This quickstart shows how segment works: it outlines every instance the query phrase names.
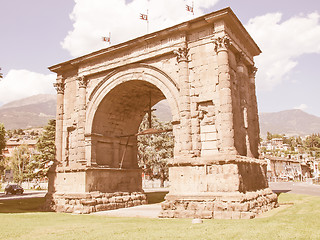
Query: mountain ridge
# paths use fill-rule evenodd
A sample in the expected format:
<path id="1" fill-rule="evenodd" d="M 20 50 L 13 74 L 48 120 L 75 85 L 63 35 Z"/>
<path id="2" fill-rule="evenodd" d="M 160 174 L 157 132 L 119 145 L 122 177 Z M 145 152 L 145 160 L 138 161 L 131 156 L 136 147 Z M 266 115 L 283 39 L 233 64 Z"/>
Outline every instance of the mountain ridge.
<path id="1" fill-rule="evenodd" d="M 285 110 L 277 112 L 267 113 L 259 113 L 260 131 L 261 135 L 264 136 L 268 133 L 266 132 L 274 133 L 290 135 L 308 135 L 314 133 L 320 133 L 320 117 L 307 113 L 299 109 L 291 109 L 289 110 Z"/>
<path id="2" fill-rule="evenodd" d="M 0 122 L 3 122 L 7 130 L 11 129 L 37 127 L 45 126 L 49 119 L 54 119 L 56 112 L 56 95 L 52 94 L 40 94 L 14 101 L 1 106 L 0 107 Z M 267 132 L 280 134 L 305 136 L 314 133 L 320 133 L 320 117 L 310 114 L 298 109 L 292 109 L 290 110 L 285 110 L 277 112 L 267 112 L 259 114 L 260 130 L 260 135 L 264 138 L 267 134 Z M 171 121 L 171 114 L 170 107 L 167 101 L 161 101 L 152 108 L 158 109 L 155 112 L 156 116 L 162 121 Z"/>
<path id="3" fill-rule="evenodd" d="M 28 105 L 36 104 L 40 102 L 52 101 L 56 101 L 56 95 L 54 94 L 37 94 L 39 95 L 35 95 L 28 97 L 12 101 L 1 106 L 0 105 L 0 110 L 8 108 L 20 107 Z"/>
<path id="4" fill-rule="evenodd" d="M 14 101 L 8 103 L 0 107 L 0 122 L 4 123 L 5 129 L 9 130 L 12 129 L 25 129 L 33 127 L 41 127 L 47 124 L 49 119 L 54 119 L 56 110 L 56 99 L 55 95 L 47 94 L 40 94 Z"/>

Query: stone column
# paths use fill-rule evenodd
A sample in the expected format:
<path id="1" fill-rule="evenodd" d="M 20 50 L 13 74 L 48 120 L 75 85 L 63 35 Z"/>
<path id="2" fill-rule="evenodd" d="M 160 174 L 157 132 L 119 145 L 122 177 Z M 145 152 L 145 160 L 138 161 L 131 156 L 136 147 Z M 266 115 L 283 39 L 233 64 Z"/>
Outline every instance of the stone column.
<path id="1" fill-rule="evenodd" d="M 232 85 L 231 81 L 228 51 L 230 44 L 230 39 L 226 36 L 216 38 L 214 41 L 215 47 L 215 51 L 217 55 L 218 71 L 218 79 L 220 91 L 219 90 L 220 110 L 220 129 L 218 129 L 219 133 L 221 143 L 220 145 L 222 153 L 237 154 L 235 146 L 234 137 L 235 137 L 234 130 L 233 113 L 232 90 Z"/>
<path id="2" fill-rule="evenodd" d="M 55 136 L 56 154 L 56 161 L 59 166 L 62 162 L 62 155 L 63 129 L 63 125 L 64 105 L 64 92 L 65 86 L 64 79 L 60 76 L 59 76 L 56 81 L 57 82 L 53 84 L 56 89 L 57 93 L 57 101 L 56 120 L 56 132 Z"/>
<path id="3" fill-rule="evenodd" d="M 187 46 L 174 51 L 175 56 L 176 54 L 179 70 L 179 77 L 180 99 L 180 119 L 181 133 L 180 137 L 181 141 L 181 151 L 182 155 L 191 153 L 192 149 L 191 121 L 190 104 L 190 87 L 188 67 L 188 51 Z"/>
<path id="4" fill-rule="evenodd" d="M 249 124 L 249 111 L 250 101 L 248 77 L 248 73 L 244 62 L 245 58 L 245 56 L 243 52 L 239 52 L 237 55 L 237 73 L 240 83 L 240 105 L 241 113 L 243 118 L 242 129 L 242 134 L 244 135 L 245 141 L 245 146 L 246 156 L 250 157 L 254 157 L 251 151 L 251 140 L 249 134 L 250 128 L 252 127 L 250 122 Z"/>
<path id="5" fill-rule="evenodd" d="M 260 137 L 259 133 L 260 133 L 259 123 L 259 119 L 257 101 L 256 94 L 255 81 L 255 77 L 257 70 L 257 68 L 253 66 L 250 66 L 248 70 L 249 74 L 249 84 L 248 82 L 249 88 L 250 104 L 249 113 L 252 124 L 252 126 L 250 130 L 249 128 L 249 133 L 252 137 L 251 138 L 251 145 L 252 153 L 253 157 L 258 158 L 259 158 L 259 152 L 258 150 L 260 142 Z"/>
<path id="6" fill-rule="evenodd" d="M 77 138 L 78 142 L 78 149 L 77 153 L 78 157 L 77 161 L 85 165 L 86 164 L 85 145 L 85 132 L 86 112 L 86 89 L 88 81 L 85 76 L 78 76 L 77 80 L 79 84 L 79 96 L 78 101 L 79 99 L 78 105 L 79 109 L 78 116 L 78 127 L 77 132 L 78 134 Z"/>
<path id="7" fill-rule="evenodd" d="M 98 138 L 99 138 L 103 135 L 97 134 L 89 134 L 85 135 L 85 150 L 86 166 L 90 167 L 95 166 L 97 166 L 96 160 L 97 158 L 97 148 Z"/>

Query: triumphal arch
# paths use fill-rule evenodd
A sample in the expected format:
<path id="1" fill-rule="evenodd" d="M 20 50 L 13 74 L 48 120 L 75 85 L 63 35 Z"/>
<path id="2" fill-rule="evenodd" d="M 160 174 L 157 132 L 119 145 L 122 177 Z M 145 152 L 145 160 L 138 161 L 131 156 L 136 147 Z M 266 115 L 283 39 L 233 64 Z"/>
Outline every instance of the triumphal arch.
<path id="1" fill-rule="evenodd" d="M 260 54 L 260 50 L 230 8 L 226 8 L 156 32 L 50 67 L 49 69 L 58 74 L 55 86 L 57 91 L 56 146 L 56 163 L 49 173 L 50 183 L 47 199 L 55 211 L 83 213 L 133 206 L 147 203 L 142 188 L 141 171 L 137 162 L 137 138 L 139 126 L 149 107 L 166 98 L 170 106 L 175 142 L 173 159 L 169 160 L 170 189 L 162 206 L 160 217 L 237 218 L 249 218 L 277 206 L 277 198 L 268 187 L 266 176 L 266 161 L 259 159 L 258 151 L 259 137 L 259 127 L 255 86 L 255 69 L 253 57 Z M 157 133 L 156 129 L 151 129 L 151 133 Z"/>

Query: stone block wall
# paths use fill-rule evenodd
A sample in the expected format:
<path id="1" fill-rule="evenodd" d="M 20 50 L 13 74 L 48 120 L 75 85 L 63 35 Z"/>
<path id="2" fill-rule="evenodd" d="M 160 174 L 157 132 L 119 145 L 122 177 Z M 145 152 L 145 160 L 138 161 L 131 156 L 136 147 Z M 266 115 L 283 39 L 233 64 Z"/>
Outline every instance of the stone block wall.
<path id="1" fill-rule="evenodd" d="M 269 189 L 244 193 L 236 192 L 238 193 L 216 193 L 212 195 L 207 195 L 187 196 L 181 197 L 169 196 L 166 201 L 162 203 L 162 211 L 159 217 L 164 218 L 190 218 L 213 219 L 250 219 L 262 213 L 270 210 L 278 206 L 277 197 L 278 196 Z"/>
<path id="2" fill-rule="evenodd" d="M 61 212 L 81 214 L 88 214 L 93 212 L 111 210 L 122 208 L 137 206 L 143 204 L 147 204 L 147 200 L 145 194 L 141 192 L 123 192 L 103 193 L 96 191 L 98 192 L 82 193 L 60 193 L 62 194 L 56 193 L 46 196 L 46 205 L 48 210 L 52 210 L 57 212 Z"/>

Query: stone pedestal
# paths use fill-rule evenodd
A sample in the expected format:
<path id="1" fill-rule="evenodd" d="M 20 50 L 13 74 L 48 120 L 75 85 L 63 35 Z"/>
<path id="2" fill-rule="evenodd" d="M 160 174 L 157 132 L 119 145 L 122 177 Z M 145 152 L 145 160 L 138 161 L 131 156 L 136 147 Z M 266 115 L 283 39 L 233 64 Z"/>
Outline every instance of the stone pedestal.
<path id="1" fill-rule="evenodd" d="M 46 204 L 47 208 L 58 212 L 79 213 L 84 214 L 99 211 L 110 210 L 141 205 L 147 203 L 146 196 L 141 188 L 142 184 L 141 173 L 141 169 L 122 169 L 100 168 L 87 168 L 79 170 L 65 169 L 62 171 L 58 171 L 49 173 L 49 178 L 54 179 L 49 182 L 56 183 L 49 188 L 49 192 L 46 196 Z"/>
<path id="2" fill-rule="evenodd" d="M 88 214 L 93 212 L 111 210 L 122 208 L 131 207 L 140 205 L 147 204 L 146 195 L 141 192 L 118 192 L 104 193 L 97 191 L 96 192 L 80 193 L 60 193 L 48 194 L 46 199 L 47 201 L 47 206 L 52 210 L 57 212 L 61 212 L 83 214 Z"/>
<path id="3" fill-rule="evenodd" d="M 187 160 L 184 167 L 181 160 L 179 165 L 170 167 L 170 177 L 172 185 L 166 199 L 162 204 L 162 209 L 160 217 L 167 218 L 225 218 L 229 219 L 252 218 L 261 213 L 269 210 L 277 206 L 277 195 L 270 190 L 265 176 L 266 172 L 266 162 L 252 158 L 228 155 L 219 155 L 220 159 L 208 158 L 203 158 L 191 159 L 189 164 Z"/>

